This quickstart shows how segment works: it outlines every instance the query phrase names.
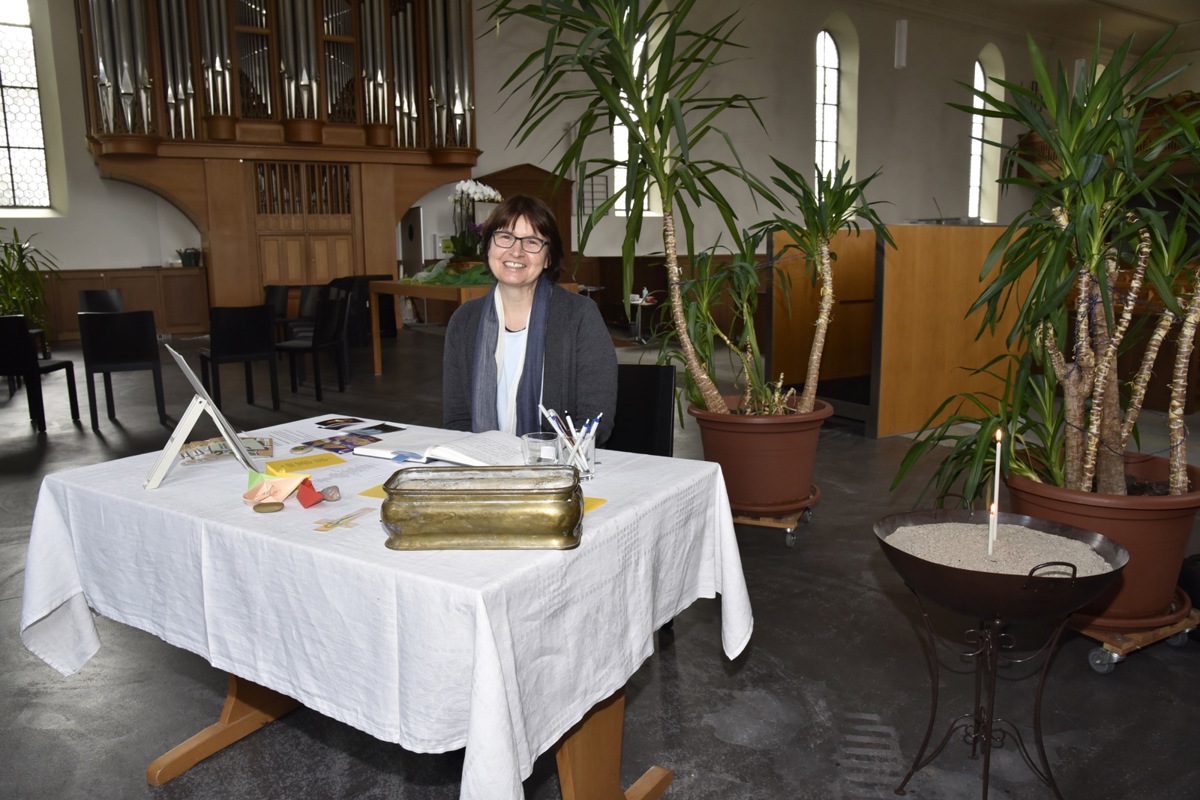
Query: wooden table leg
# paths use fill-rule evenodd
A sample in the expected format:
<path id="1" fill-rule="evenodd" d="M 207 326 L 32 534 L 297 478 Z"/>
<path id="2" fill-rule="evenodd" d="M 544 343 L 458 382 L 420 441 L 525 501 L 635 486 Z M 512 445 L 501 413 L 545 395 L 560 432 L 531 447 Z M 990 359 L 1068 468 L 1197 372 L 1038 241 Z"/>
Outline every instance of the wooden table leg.
<path id="1" fill-rule="evenodd" d="M 372 347 L 374 375 L 380 375 L 382 371 L 381 336 L 380 311 L 380 304 L 383 300 L 384 295 L 377 292 L 370 292 L 370 299 L 371 309 L 370 314 L 371 324 Z"/>
<path id="2" fill-rule="evenodd" d="M 146 778 L 149 785 L 158 786 L 180 775 L 199 762 L 295 709 L 300 704 L 296 700 L 236 676 L 228 674 L 229 686 L 220 721 L 206 728 L 153 761 L 147 770 Z"/>
<path id="3" fill-rule="evenodd" d="M 673 779 L 673 772 L 654 765 L 626 791 L 622 789 L 620 771 L 624 716 L 624 690 L 622 689 L 597 705 L 559 742 L 556 752 L 559 779 L 563 800 L 654 800 L 661 797 Z"/>

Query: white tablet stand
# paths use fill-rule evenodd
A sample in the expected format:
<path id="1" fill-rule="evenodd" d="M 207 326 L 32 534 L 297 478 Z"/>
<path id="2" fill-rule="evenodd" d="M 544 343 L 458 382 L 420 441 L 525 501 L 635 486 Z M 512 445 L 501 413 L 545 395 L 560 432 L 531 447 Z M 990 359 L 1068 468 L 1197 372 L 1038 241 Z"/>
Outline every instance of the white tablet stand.
<path id="1" fill-rule="evenodd" d="M 168 345 L 164 345 L 180 367 L 196 392 L 154 465 L 144 484 L 144 489 L 156 489 L 178 459 L 178 455 L 191 433 L 192 428 L 203 413 L 207 413 L 212 419 L 237 460 L 249 471 L 260 471 L 232 426 L 220 411 L 182 356 Z"/>

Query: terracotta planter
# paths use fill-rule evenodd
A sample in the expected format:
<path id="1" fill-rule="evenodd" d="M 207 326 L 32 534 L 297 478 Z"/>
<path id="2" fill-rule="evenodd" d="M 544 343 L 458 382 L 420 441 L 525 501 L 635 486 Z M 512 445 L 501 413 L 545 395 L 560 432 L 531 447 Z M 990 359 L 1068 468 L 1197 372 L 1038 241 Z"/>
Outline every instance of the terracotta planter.
<path id="1" fill-rule="evenodd" d="M 1079 613 L 1091 625 L 1121 630 L 1145 630 L 1173 623 L 1187 615 L 1191 605 L 1175 588 L 1200 502 L 1200 490 L 1177 496 L 1117 496 L 1082 492 L 1048 485 L 1017 476 L 1007 477 L 1012 513 L 1056 521 L 1103 534 L 1126 548 L 1130 554 L 1129 564 L 1114 585 Z M 1167 479 L 1168 463 L 1164 458 L 1140 454 L 1126 454 L 1126 473 L 1141 479 L 1158 481 Z M 1193 487 L 1200 487 L 1200 468 L 1188 466 L 1189 478 Z"/>
<path id="2" fill-rule="evenodd" d="M 693 406 L 687 412 L 696 419 L 700 429 L 705 459 L 721 465 L 732 510 L 737 514 L 779 517 L 795 514 L 815 504 L 820 492 L 813 484 L 813 473 L 820 428 L 833 411 L 831 404 L 818 400 L 812 413 L 780 416 L 754 416 L 731 414 L 715 414 Z M 734 405 L 739 398 L 728 396 L 727 401 Z"/>

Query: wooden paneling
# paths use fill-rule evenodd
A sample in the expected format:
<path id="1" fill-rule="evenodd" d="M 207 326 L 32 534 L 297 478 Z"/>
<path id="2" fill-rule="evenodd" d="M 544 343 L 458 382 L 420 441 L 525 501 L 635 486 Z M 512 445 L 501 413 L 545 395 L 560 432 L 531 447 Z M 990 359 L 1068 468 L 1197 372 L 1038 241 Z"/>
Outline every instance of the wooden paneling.
<path id="1" fill-rule="evenodd" d="M 79 310 L 79 291 L 85 289 L 120 288 L 125 310 L 150 310 L 154 311 L 157 330 L 161 333 L 182 334 L 198 334 L 208 332 L 208 298 L 207 271 L 203 268 L 153 268 L 58 271 L 48 282 L 49 317 L 53 325 L 52 338 L 57 341 L 76 341 L 80 338 L 77 314 Z"/>
<path id="2" fill-rule="evenodd" d="M 308 236 L 310 260 L 307 284 L 324 284 L 338 277 L 348 276 L 354 274 L 353 239 L 349 236 L 314 236 Z"/>
<path id="3" fill-rule="evenodd" d="M 254 205 L 256 197 L 251 163 L 220 159 L 210 159 L 205 162 L 205 176 L 208 190 L 206 197 L 210 227 L 202 230 L 205 254 L 204 264 L 211 272 L 211 303 L 220 306 L 246 306 L 261 302 L 261 272 L 258 262 L 259 250 L 254 231 Z"/>
<path id="4" fill-rule="evenodd" d="M 306 239 L 303 235 L 293 236 L 278 236 L 260 235 L 259 242 L 263 284 L 301 285 L 306 283 L 306 272 L 307 254 Z"/>
<path id="5" fill-rule="evenodd" d="M 856 377 L 871 374 L 872 328 L 874 312 L 875 237 L 872 231 L 857 235 L 841 232 L 830 246 L 837 257 L 833 265 L 835 304 L 822 359 L 821 379 Z M 784 373 L 785 383 L 800 384 L 805 378 L 820 298 L 803 257 L 798 251 L 790 250 L 781 256 L 779 264 L 790 280 L 790 289 L 785 293 L 777 287 L 774 293 L 771 339 L 772 352 L 770 371 L 773 376 Z M 781 251 L 789 239 L 777 233 L 773 252 Z"/>
<path id="6" fill-rule="evenodd" d="M 993 378 L 971 376 L 968 369 L 979 367 L 1006 350 L 1004 343 L 1007 327 L 1001 324 L 998 335 L 975 336 L 979 326 L 978 316 L 966 317 L 967 310 L 983 289 L 978 276 L 987 253 L 1004 228 L 992 226 L 891 226 L 897 249 L 882 253 L 880 309 L 876 345 L 877 392 L 873 398 L 876 414 L 873 435 L 884 436 L 917 431 L 943 400 L 958 392 L 999 392 L 1001 388 Z"/>

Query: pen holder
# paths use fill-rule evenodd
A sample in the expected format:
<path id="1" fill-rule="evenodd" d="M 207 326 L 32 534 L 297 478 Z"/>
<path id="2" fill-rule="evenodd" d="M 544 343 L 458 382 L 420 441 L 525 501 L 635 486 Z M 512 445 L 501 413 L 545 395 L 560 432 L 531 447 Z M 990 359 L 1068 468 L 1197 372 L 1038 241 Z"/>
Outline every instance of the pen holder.
<path id="1" fill-rule="evenodd" d="M 595 438 L 591 436 L 586 436 L 577 447 L 564 437 L 558 437 L 558 462 L 565 466 L 573 466 L 579 471 L 579 481 L 591 480 L 595 473 Z"/>

